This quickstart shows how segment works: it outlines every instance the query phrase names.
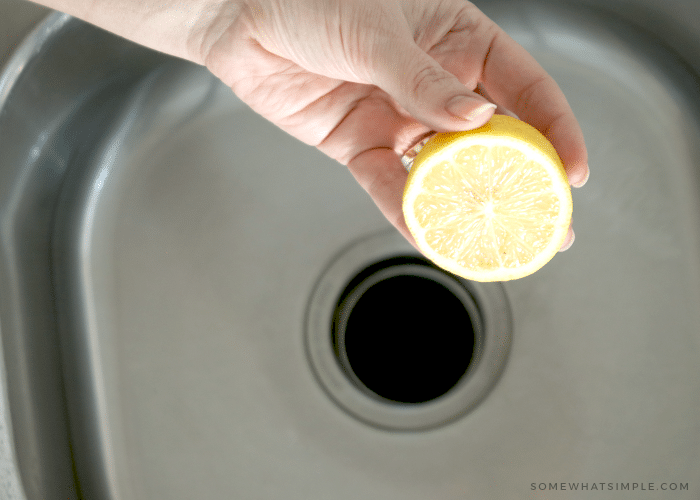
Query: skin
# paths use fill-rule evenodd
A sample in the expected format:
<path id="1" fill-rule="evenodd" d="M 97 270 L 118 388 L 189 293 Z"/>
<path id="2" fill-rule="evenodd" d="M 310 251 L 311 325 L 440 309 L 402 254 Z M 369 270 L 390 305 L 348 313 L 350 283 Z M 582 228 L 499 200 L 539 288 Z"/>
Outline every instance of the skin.
<path id="1" fill-rule="evenodd" d="M 485 124 L 494 112 L 513 114 L 540 130 L 557 149 L 572 185 L 580 188 L 588 178 L 587 154 L 582 131 L 561 89 L 532 56 L 470 2 L 463 0 L 38 0 L 41 4 L 70 14 L 146 46 L 205 66 L 256 112 L 300 140 L 315 147 L 347 167 L 389 221 L 415 246 L 403 218 L 401 199 L 407 174 L 399 159 L 415 143 L 433 131 L 469 130 Z M 562 249 L 570 247 L 574 236 L 571 228 Z"/>

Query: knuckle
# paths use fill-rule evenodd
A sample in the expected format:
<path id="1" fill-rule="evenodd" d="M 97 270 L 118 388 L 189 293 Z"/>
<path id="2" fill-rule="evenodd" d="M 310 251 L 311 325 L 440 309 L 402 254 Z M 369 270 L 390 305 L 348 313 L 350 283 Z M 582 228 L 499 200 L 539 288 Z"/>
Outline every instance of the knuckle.
<path id="1" fill-rule="evenodd" d="M 421 95 L 437 85 L 445 84 L 451 77 L 443 70 L 432 65 L 430 66 L 424 66 L 415 73 L 412 79 L 411 91 L 415 94 Z"/>

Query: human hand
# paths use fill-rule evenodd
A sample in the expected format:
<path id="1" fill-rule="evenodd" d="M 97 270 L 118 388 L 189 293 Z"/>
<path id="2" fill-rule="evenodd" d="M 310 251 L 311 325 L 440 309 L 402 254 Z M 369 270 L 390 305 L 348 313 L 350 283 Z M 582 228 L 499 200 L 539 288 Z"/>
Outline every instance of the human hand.
<path id="1" fill-rule="evenodd" d="M 488 121 L 494 112 L 492 102 L 498 104 L 497 112 L 510 112 L 537 128 L 551 141 L 563 161 L 571 184 L 580 187 L 588 178 L 587 155 L 582 132 L 561 90 L 535 59 L 471 3 L 460 0 L 248 0 L 223 28 L 218 18 L 217 39 L 201 45 L 201 58 L 208 68 L 254 110 L 301 141 L 314 146 L 346 166 L 389 221 L 415 246 L 403 218 L 401 199 L 407 173 L 399 159 L 410 147 L 431 132 L 474 129 Z M 567 249 L 573 241 L 572 229 L 561 249 Z"/>

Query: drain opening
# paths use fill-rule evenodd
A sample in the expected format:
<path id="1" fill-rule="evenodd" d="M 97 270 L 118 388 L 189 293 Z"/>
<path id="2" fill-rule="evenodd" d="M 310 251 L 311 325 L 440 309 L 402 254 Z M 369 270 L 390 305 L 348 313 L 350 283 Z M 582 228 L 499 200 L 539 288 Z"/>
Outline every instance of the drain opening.
<path id="1" fill-rule="evenodd" d="M 415 251 L 399 233 L 392 228 L 357 241 L 340 252 L 322 273 L 309 299 L 305 331 L 305 347 L 311 370 L 323 391 L 347 414 L 368 425 L 391 431 L 422 431 L 455 422 L 481 403 L 493 388 L 504 369 L 511 343 L 512 321 L 504 287 L 498 283 L 478 283 L 456 277 L 436 267 Z"/>
<path id="2" fill-rule="evenodd" d="M 424 403 L 444 395 L 457 384 L 467 371 L 472 360 L 475 347 L 474 305 L 469 294 L 455 279 L 420 258 L 400 257 L 372 265 L 352 280 L 341 296 L 335 311 L 332 332 L 335 353 L 343 370 L 359 388 L 383 399 L 401 403 Z"/>

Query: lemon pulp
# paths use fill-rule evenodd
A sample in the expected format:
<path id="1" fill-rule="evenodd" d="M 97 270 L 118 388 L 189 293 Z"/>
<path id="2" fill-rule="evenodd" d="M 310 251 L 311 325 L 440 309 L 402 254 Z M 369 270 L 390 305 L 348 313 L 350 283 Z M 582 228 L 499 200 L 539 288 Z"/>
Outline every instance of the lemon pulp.
<path id="1" fill-rule="evenodd" d="M 552 145 L 533 127 L 509 116 L 496 115 L 481 128 L 465 132 L 438 134 L 430 140 L 415 158 L 404 192 L 403 207 L 406 223 L 423 253 L 438 265 L 460 276 L 477 281 L 503 281 L 527 276 L 543 266 L 556 254 L 567 234 L 572 212 L 571 193 L 563 166 Z"/>

